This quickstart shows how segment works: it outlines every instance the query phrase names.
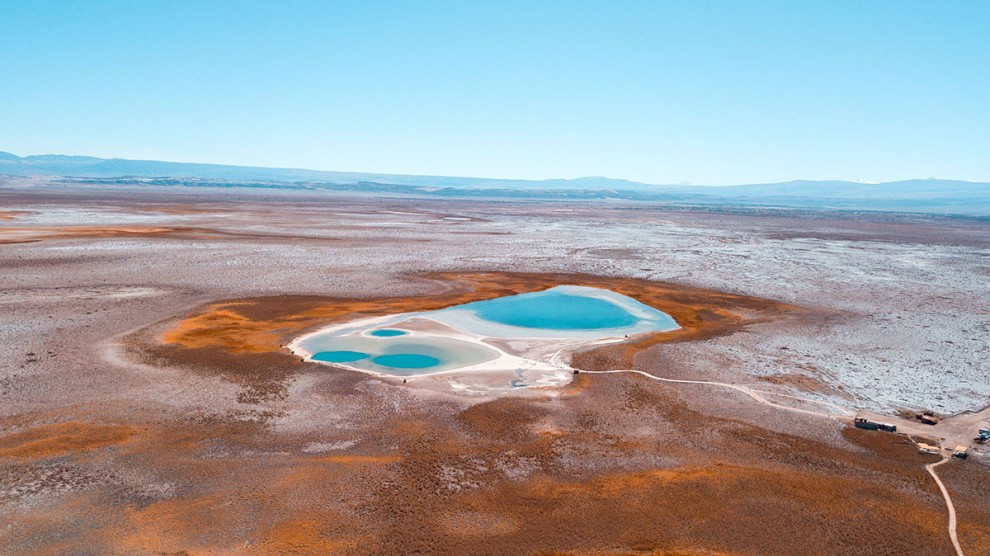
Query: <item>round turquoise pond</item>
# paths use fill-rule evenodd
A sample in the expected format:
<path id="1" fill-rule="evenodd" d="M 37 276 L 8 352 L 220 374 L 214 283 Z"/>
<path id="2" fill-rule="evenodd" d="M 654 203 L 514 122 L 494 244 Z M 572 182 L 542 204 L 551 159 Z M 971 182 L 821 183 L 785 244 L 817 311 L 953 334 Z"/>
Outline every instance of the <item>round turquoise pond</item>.
<path id="1" fill-rule="evenodd" d="M 393 329 L 378 329 L 370 332 L 369 331 L 369 335 L 379 337 L 392 337 L 401 336 L 409 333 L 403 330 Z"/>
<path id="2" fill-rule="evenodd" d="M 344 363 L 362 360 L 371 356 L 366 353 L 354 351 L 326 351 L 324 352 L 316 353 L 310 358 L 316 361 L 335 363 Z"/>
<path id="3" fill-rule="evenodd" d="M 440 359 L 431 356 L 418 354 L 389 354 L 376 357 L 372 360 L 375 364 L 387 367 L 405 369 L 419 369 L 428 368 L 436 366 L 440 363 Z"/>

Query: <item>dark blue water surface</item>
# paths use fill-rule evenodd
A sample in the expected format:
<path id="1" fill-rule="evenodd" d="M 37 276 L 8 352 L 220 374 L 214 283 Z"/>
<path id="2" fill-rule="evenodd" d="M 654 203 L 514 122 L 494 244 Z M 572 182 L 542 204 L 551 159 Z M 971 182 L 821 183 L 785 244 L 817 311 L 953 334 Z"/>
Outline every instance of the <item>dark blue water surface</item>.
<path id="1" fill-rule="evenodd" d="M 351 351 L 327 351 L 314 354 L 311 359 L 318 361 L 334 363 L 343 363 L 361 360 L 368 358 L 370 355 L 366 353 Z"/>
<path id="2" fill-rule="evenodd" d="M 372 336 L 381 337 L 392 337 L 406 335 L 408 332 L 402 330 L 394 329 L 378 329 L 368 333 Z"/>
<path id="3" fill-rule="evenodd" d="M 550 290 L 499 298 L 467 304 L 463 307 L 472 309 L 480 318 L 497 323 L 519 327 L 559 330 L 578 330 L 619 328 L 633 325 L 638 322 L 638 318 L 620 306 L 600 298 L 574 295 Z"/>

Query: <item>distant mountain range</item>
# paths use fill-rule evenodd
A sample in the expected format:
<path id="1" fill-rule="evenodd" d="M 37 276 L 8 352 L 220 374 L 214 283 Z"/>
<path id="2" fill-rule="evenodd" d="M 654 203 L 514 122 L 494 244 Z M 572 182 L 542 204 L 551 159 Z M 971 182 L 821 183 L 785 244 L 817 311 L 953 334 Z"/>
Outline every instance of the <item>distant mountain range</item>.
<path id="1" fill-rule="evenodd" d="M 723 186 L 658 185 L 600 177 L 542 180 L 511 180 L 480 178 L 381 174 L 118 159 L 57 155 L 20 156 L 0 151 L 0 176 L 45 176 L 72 183 L 111 186 L 247 187 L 286 190 L 343 191 L 382 195 L 410 195 L 440 197 L 491 197 L 498 198 L 645 201 L 679 205 L 796 208 L 913 212 L 990 216 L 990 183 L 934 179 L 909 180 L 874 184 L 844 181 L 794 181 L 781 183 Z"/>
<path id="2" fill-rule="evenodd" d="M 34 176 L 39 175 L 103 178 L 128 177 L 160 178 L 165 177 L 213 179 L 232 181 L 311 182 L 349 184 L 364 182 L 398 185 L 487 189 L 614 189 L 637 190 L 656 186 L 625 180 L 594 177 L 546 180 L 511 180 L 480 178 L 383 174 L 310 170 L 304 169 L 259 167 L 121 159 L 105 159 L 93 157 L 58 155 L 38 155 L 21 157 L 0 150 L 0 175 Z"/>

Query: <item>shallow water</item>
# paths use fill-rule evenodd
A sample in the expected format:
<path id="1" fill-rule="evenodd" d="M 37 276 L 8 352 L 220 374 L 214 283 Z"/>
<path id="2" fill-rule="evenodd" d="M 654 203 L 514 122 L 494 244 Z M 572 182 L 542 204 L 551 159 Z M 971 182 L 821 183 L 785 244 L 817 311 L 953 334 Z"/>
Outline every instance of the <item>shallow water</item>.
<path id="1" fill-rule="evenodd" d="M 394 354 L 378 356 L 373 359 L 374 363 L 381 366 L 400 369 L 425 369 L 435 367 L 440 363 L 440 359 L 427 355 L 402 353 L 400 354 Z"/>
<path id="2" fill-rule="evenodd" d="M 369 358 L 369 354 L 361 352 L 342 350 L 338 351 L 326 351 L 314 354 L 311 359 L 318 361 L 336 363 L 344 363 L 357 361 Z"/>
<path id="3" fill-rule="evenodd" d="M 424 372 L 438 372 L 477 364 L 497 358 L 500 354 L 490 347 L 453 338 L 438 336 L 414 336 L 406 334 L 398 336 L 377 336 L 365 335 L 358 332 L 342 335 L 316 335 L 306 339 L 301 344 L 303 348 L 316 354 L 310 359 L 330 363 L 344 363 L 352 367 L 387 374 L 406 376 Z"/>

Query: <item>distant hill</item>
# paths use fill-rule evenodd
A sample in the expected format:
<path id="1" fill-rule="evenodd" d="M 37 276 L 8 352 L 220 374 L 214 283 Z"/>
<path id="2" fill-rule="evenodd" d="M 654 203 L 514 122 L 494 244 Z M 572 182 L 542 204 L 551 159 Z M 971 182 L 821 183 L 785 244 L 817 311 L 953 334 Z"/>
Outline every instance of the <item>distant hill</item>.
<path id="1" fill-rule="evenodd" d="M 600 177 L 542 180 L 509 180 L 482 178 L 380 174 L 118 159 L 57 155 L 19 156 L 0 151 L 0 176 L 48 176 L 72 183 L 109 186 L 170 186 L 327 191 L 343 191 L 373 195 L 410 195 L 434 197 L 471 197 L 600 201 L 605 200 L 647 201 L 673 205 L 766 208 L 794 208 L 910 212 L 990 216 L 990 183 L 934 179 L 911 180 L 876 184 L 842 181 L 795 181 L 779 183 L 724 186 L 659 185 Z"/>
<path id="2" fill-rule="evenodd" d="M 986 194 L 990 188 L 990 183 L 935 179 L 917 179 L 913 180 L 879 183 L 870 183 L 839 181 L 796 181 L 768 184 L 758 184 L 704 188 L 712 194 L 739 197 L 762 197 L 794 196 L 851 199 L 884 199 L 888 198 L 911 199 L 929 199 Z"/>
<path id="3" fill-rule="evenodd" d="M 403 175 L 326 171 L 286 168 L 275 168 L 120 159 L 105 159 L 85 156 L 39 155 L 21 157 L 0 150 L 0 175 L 81 177 L 102 178 L 133 177 L 157 178 L 166 177 L 219 179 L 233 181 L 306 182 L 326 182 L 344 184 L 363 182 L 402 185 L 488 189 L 620 189 L 631 190 L 650 189 L 656 186 L 626 180 L 597 177 L 587 177 L 575 179 L 533 180 L 513 180 L 461 177 Z"/>

